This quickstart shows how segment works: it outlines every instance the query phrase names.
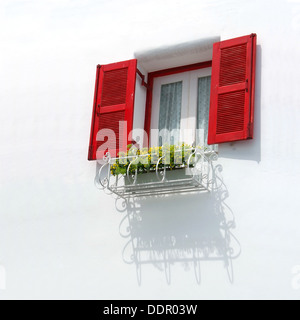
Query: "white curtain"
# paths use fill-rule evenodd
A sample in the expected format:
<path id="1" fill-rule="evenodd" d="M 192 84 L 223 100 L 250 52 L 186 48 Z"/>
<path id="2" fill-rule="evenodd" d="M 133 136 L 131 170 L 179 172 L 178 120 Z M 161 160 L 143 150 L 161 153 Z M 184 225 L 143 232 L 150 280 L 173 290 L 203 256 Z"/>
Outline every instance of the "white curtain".
<path id="1" fill-rule="evenodd" d="M 203 77 L 198 79 L 198 87 L 197 110 L 197 123 L 196 146 L 203 146 L 207 148 L 212 150 L 216 150 L 217 145 L 209 146 L 207 145 L 208 127 L 209 111 L 210 97 L 210 93 L 211 76 Z"/>
<path id="2" fill-rule="evenodd" d="M 159 131 L 164 130 L 163 134 L 159 137 L 159 145 L 161 146 L 164 142 L 169 141 L 170 144 L 175 144 L 179 143 L 180 135 L 179 133 L 181 116 L 182 90 L 182 82 L 173 83 L 167 84 L 161 86 L 160 106 L 159 121 Z M 177 130 L 177 132 L 173 131 L 173 133 L 170 138 L 167 133 L 171 134 L 171 130 Z"/>

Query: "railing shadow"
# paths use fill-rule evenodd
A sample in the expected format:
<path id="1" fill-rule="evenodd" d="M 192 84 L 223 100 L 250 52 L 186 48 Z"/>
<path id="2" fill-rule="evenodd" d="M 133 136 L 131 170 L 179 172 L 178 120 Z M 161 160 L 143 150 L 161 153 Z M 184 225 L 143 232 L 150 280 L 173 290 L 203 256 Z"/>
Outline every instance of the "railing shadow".
<path id="1" fill-rule="evenodd" d="M 190 268 L 194 270 L 196 282 L 201 284 L 201 261 L 223 261 L 226 270 L 231 284 L 234 280 L 232 260 L 240 256 L 241 250 L 239 242 L 232 232 L 235 227 L 235 219 L 232 211 L 225 202 L 229 195 L 221 175 L 222 168 L 219 164 L 214 170 L 212 189 L 211 193 L 189 194 L 174 196 L 155 197 L 140 199 L 119 199 L 116 203 L 117 210 L 126 213 L 120 224 L 120 235 L 128 240 L 123 250 L 123 260 L 127 263 L 136 265 L 138 283 L 141 284 L 142 278 L 142 265 L 151 264 L 165 273 L 167 283 L 171 284 L 171 266 L 178 262 L 183 263 L 185 269 Z"/>

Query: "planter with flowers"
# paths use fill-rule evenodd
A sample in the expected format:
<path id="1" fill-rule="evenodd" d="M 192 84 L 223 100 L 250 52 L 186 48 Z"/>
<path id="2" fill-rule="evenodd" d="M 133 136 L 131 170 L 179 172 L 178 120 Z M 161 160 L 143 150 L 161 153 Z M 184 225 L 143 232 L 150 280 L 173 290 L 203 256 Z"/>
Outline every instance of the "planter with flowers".
<path id="1" fill-rule="evenodd" d="M 104 159 L 106 163 L 100 170 L 95 182 L 102 188 L 107 189 L 120 197 L 144 196 L 148 195 L 195 191 L 199 189 L 204 190 L 208 190 L 211 179 L 210 176 L 211 161 L 215 160 L 216 153 L 212 152 L 208 152 L 205 148 L 195 147 L 185 144 L 179 145 L 174 145 L 139 149 L 131 145 L 128 146 L 126 152 L 120 152 L 117 158 L 111 158 L 108 153 Z M 104 167 L 108 168 L 108 174 L 106 178 L 101 178 L 101 172 L 104 172 Z"/>

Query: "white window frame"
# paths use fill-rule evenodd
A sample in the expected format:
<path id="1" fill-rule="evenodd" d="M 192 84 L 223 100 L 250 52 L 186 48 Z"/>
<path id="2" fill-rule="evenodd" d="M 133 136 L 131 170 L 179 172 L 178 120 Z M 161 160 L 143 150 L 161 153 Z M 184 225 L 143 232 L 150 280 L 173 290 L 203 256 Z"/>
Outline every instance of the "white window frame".
<path id="1" fill-rule="evenodd" d="M 162 85 L 178 82 L 182 82 L 182 92 L 181 115 L 180 127 L 181 131 L 181 141 L 192 145 L 196 139 L 197 108 L 198 100 L 198 78 L 211 76 L 212 67 L 210 67 L 200 69 L 191 71 L 185 71 L 180 73 L 164 76 L 154 78 L 152 95 L 153 93 L 151 115 L 150 145 L 152 147 L 158 146 L 159 139 L 158 132 L 160 105 L 161 89 Z"/>

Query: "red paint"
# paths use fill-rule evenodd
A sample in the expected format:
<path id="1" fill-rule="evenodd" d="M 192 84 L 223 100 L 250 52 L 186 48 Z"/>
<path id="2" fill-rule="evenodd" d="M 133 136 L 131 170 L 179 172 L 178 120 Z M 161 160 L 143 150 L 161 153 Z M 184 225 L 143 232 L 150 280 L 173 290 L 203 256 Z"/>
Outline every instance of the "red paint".
<path id="1" fill-rule="evenodd" d="M 256 51 L 257 41 L 257 37 L 256 33 L 251 35 L 252 39 L 252 64 L 251 68 L 252 76 L 250 83 L 250 94 L 251 92 L 250 99 L 250 116 L 249 135 L 249 139 L 253 139 L 254 119 L 254 115 L 255 95 L 255 88 L 256 68 Z"/>
<path id="2" fill-rule="evenodd" d="M 147 89 L 148 85 L 145 81 L 145 77 L 139 69 L 137 69 L 137 73 L 140 77 L 142 81 L 142 86 L 145 86 Z"/>
<path id="3" fill-rule="evenodd" d="M 144 139 L 144 147 L 149 147 L 150 138 L 151 122 L 152 102 L 153 90 L 153 82 L 154 78 L 150 76 L 152 74 L 149 74 L 148 77 L 148 83 L 146 101 L 145 113 L 144 132 L 145 130 Z"/>
<path id="4" fill-rule="evenodd" d="M 93 110 L 91 124 L 90 139 L 88 156 L 88 160 L 96 160 L 94 159 L 93 158 L 93 139 L 94 135 L 95 121 L 97 105 L 97 99 L 99 83 L 99 77 L 101 65 L 97 65 L 96 74 L 95 87 L 94 91 L 94 95 Z"/>
<path id="5" fill-rule="evenodd" d="M 253 138 L 254 93 L 255 89 L 256 38 L 253 33 L 252 35 L 228 40 L 214 44 L 213 49 L 213 55 L 211 85 L 211 93 L 209 119 L 208 144 L 214 144 L 240 140 L 251 139 Z"/>
<path id="6" fill-rule="evenodd" d="M 100 129 L 112 129 L 116 134 L 117 142 L 116 149 L 109 149 L 108 151 L 114 156 L 116 156 L 120 150 L 125 150 L 131 138 L 129 135 L 133 126 L 133 118 L 134 102 L 136 75 L 137 59 L 121 62 L 100 66 L 98 66 L 97 71 L 95 90 L 93 113 L 90 142 L 89 156 L 88 160 L 94 160 L 102 158 L 105 152 L 96 151 L 103 142 L 97 141 L 97 134 Z M 119 121 L 123 121 L 127 122 L 127 128 L 125 128 L 119 133 Z"/>
<path id="7" fill-rule="evenodd" d="M 207 68 L 212 66 L 212 61 L 205 61 L 207 62 L 195 63 L 197 64 L 188 65 L 172 68 L 157 71 L 149 73 L 148 76 L 147 99 L 146 97 L 146 101 L 145 120 L 144 126 L 145 134 L 146 132 L 144 139 L 144 146 L 148 147 L 149 143 L 151 126 L 152 100 L 153 92 L 153 83 L 155 78 L 157 77 L 161 77 L 185 72 L 192 71 L 200 69 Z"/>

